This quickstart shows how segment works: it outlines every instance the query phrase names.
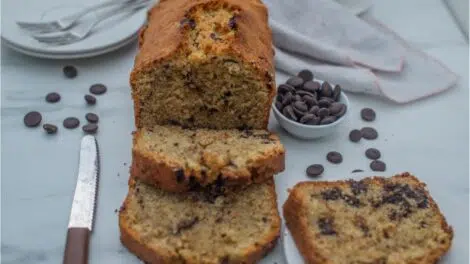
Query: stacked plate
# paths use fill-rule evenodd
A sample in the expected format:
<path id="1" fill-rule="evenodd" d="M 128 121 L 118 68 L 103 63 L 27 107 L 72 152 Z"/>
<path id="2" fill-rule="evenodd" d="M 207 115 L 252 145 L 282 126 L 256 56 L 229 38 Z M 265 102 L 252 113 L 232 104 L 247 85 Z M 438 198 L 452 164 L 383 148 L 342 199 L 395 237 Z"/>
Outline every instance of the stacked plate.
<path id="1" fill-rule="evenodd" d="M 3 44 L 19 52 L 32 56 L 44 58 L 62 59 L 81 58 L 94 56 L 112 51 L 124 46 L 134 41 L 137 37 L 139 29 L 143 26 L 146 20 L 146 15 L 147 9 L 141 9 L 137 11 L 115 15 L 97 25 L 89 36 L 83 40 L 72 44 L 60 46 L 54 46 L 39 42 L 32 38 L 28 33 L 17 26 L 16 21 L 25 21 L 29 22 L 42 21 L 50 21 L 82 10 L 86 7 L 95 5 L 105 0 L 98 1 L 94 0 L 83 0 L 79 1 L 71 0 L 44 0 L 40 1 L 22 0 L 2 0 L 1 36 Z M 101 12 L 106 11 L 106 9 L 99 9 L 84 16 L 81 20 L 92 19 Z"/>

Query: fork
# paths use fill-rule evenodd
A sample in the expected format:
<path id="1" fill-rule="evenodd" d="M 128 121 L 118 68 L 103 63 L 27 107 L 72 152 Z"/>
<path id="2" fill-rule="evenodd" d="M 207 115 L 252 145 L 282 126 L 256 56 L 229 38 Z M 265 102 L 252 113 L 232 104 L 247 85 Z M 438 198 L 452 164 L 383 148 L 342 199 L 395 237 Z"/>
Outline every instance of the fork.
<path id="1" fill-rule="evenodd" d="M 33 35 L 31 36 L 40 42 L 46 43 L 52 45 L 65 45 L 77 42 L 87 37 L 95 26 L 104 20 L 117 14 L 134 11 L 136 11 L 147 6 L 153 0 L 138 0 L 136 3 L 126 6 L 123 8 L 115 8 L 107 11 L 97 16 L 96 19 L 77 24 L 76 26 L 69 30 L 64 32 L 47 34 Z"/>
<path id="2" fill-rule="evenodd" d="M 35 22 L 17 21 L 16 24 L 21 28 L 25 30 L 30 31 L 34 33 L 49 33 L 58 31 L 62 31 L 68 29 L 76 23 L 80 18 L 84 16 L 90 12 L 103 8 L 115 5 L 121 5 L 130 4 L 138 0 L 110 0 L 97 5 L 90 6 L 74 14 L 69 15 L 52 21 L 39 22 Z"/>

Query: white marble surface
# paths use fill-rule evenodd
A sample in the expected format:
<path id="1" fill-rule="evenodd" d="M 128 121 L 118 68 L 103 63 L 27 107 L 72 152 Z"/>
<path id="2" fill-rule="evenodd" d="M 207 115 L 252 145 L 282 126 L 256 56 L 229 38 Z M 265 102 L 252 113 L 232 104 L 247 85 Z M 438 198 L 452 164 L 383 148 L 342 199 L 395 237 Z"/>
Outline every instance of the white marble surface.
<path id="1" fill-rule="evenodd" d="M 82 135 L 81 130 L 67 131 L 60 126 L 63 118 L 77 115 L 83 123 L 85 113 L 92 111 L 100 115 L 100 130 L 97 136 L 102 154 L 102 167 L 96 223 L 91 242 L 90 263 L 139 263 L 137 259 L 127 252 L 120 244 L 116 213 L 126 193 L 133 123 L 128 76 L 137 47 L 133 45 L 113 53 L 88 60 L 64 61 L 53 61 L 30 58 L 16 53 L 2 46 L 1 111 L 1 162 L 1 235 L 2 263 L 44 264 L 61 262 L 69 214 L 77 173 L 79 142 Z M 443 263 L 468 263 L 469 215 L 468 207 L 469 195 L 468 146 L 469 126 L 468 45 L 440 0 L 377 0 L 371 12 L 411 43 L 438 59 L 462 77 L 457 86 L 444 94 L 408 105 L 400 106 L 365 96 L 349 95 L 352 114 L 337 135 L 317 141 L 302 141 L 289 137 L 271 117 L 270 127 L 280 133 L 287 150 L 286 171 L 276 177 L 279 206 L 286 200 L 288 188 L 300 180 L 307 180 L 304 170 L 308 164 L 320 162 L 326 165 L 324 179 L 356 178 L 373 174 L 368 169 L 368 162 L 363 155 L 365 148 L 374 146 L 381 150 L 388 167 L 387 172 L 379 175 L 388 175 L 409 170 L 425 181 L 455 231 L 454 245 Z M 359 109 L 365 106 L 377 109 L 378 118 L 374 125 L 380 133 L 378 140 L 353 144 L 347 140 L 348 130 L 366 125 L 358 116 Z M 59 133 L 55 136 L 48 136 L 40 129 L 25 129 L 22 116 L 31 109 L 43 112 L 43 121 L 59 124 Z M 108 93 L 98 97 L 98 105 L 91 107 L 84 106 L 83 94 L 87 93 L 89 85 L 100 81 L 108 86 Z M 324 154 L 334 149 L 343 153 L 344 163 L 335 166 L 327 164 Z M 279 244 L 274 251 L 266 257 L 263 263 L 285 263 L 282 248 Z M 62 76 L 62 66 L 69 63 L 78 66 L 79 76 L 71 81 Z M 58 91 L 63 96 L 59 104 L 45 104 L 43 96 L 50 91 Z M 349 174 L 355 168 L 366 170 L 363 174 Z M 278 74 L 278 82 L 285 80 L 286 76 Z"/>

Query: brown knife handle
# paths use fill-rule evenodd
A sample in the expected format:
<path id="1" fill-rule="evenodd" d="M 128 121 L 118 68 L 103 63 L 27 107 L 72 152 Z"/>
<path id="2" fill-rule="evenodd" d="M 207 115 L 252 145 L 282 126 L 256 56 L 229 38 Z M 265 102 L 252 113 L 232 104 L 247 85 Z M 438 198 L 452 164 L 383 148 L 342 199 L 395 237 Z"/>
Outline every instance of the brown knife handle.
<path id="1" fill-rule="evenodd" d="M 69 228 L 67 234 L 66 244 L 64 253 L 64 257 L 63 264 L 88 264 L 88 251 L 90 231 L 88 228 Z"/>

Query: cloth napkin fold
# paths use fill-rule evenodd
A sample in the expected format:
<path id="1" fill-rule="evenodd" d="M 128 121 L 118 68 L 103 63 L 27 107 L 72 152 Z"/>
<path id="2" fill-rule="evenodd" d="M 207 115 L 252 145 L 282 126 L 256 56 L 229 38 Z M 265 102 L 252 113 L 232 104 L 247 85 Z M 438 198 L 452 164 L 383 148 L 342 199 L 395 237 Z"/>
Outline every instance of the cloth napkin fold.
<path id="1" fill-rule="evenodd" d="M 346 91 L 383 96 L 397 103 L 406 103 L 432 95 L 447 90 L 457 82 L 457 76 L 436 60 L 422 52 L 409 46 L 399 36 L 366 13 L 358 17 L 354 14 L 333 0 L 296 0 L 295 2 L 282 0 L 264 0 L 269 10 L 271 26 L 276 54 L 275 59 L 277 69 L 292 75 L 303 69 L 309 69 L 314 72 L 315 77 L 339 85 Z"/>

